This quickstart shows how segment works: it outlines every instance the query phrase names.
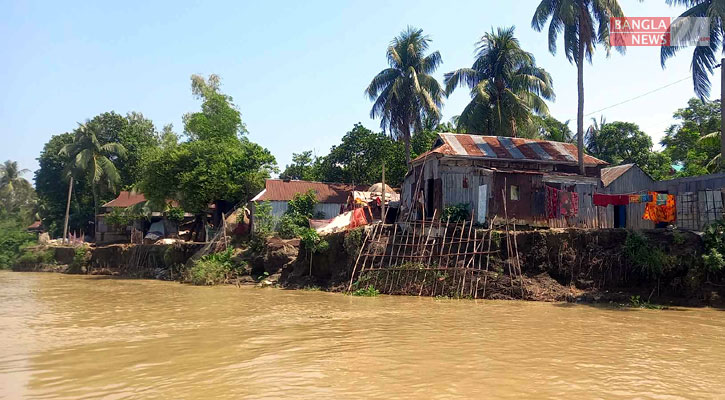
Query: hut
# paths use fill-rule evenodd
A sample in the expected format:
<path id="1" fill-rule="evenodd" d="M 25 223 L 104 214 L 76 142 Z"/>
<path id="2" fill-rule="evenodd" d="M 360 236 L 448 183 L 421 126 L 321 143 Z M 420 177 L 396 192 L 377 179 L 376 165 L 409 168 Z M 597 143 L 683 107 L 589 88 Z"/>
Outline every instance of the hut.
<path id="1" fill-rule="evenodd" d="M 274 179 L 266 179 L 265 188 L 251 200 L 251 220 L 254 225 L 255 205 L 260 202 L 267 201 L 271 204 L 271 217 L 278 219 L 287 211 L 289 202 L 297 194 L 303 194 L 311 190 L 315 192 L 317 203 L 314 210 L 324 219 L 332 218 L 342 213 L 350 200 L 354 191 L 366 191 L 369 186 L 338 183 L 330 183 L 296 180 Z"/>
<path id="2" fill-rule="evenodd" d="M 573 144 L 541 140 L 466 134 L 440 133 L 431 150 L 415 158 L 402 186 L 401 213 L 417 219 L 440 215 L 447 206 L 462 205 L 471 210 L 477 223 L 485 223 L 495 215 L 501 221 L 505 215 L 519 223 L 535 226 L 564 227 L 599 227 L 602 214 L 592 203 L 592 195 L 600 185 L 600 172 L 608 163 L 588 155 L 584 155 L 585 175 L 579 174 L 577 148 Z M 562 197 L 571 200 L 576 199 L 576 203 L 564 213 L 552 212 L 560 209 L 549 208 L 547 193 L 563 193 Z"/>
<path id="3" fill-rule="evenodd" d="M 148 233 L 150 238 L 175 237 L 179 236 L 179 223 L 173 223 L 166 218 L 162 212 L 150 212 L 146 219 L 134 221 L 130 226 L 117 226 L 107 223 L 106 219 L 113 209 L 124 209 L 138 205 L 147 201 L 144 195 L 140 193 L 125 191 L 121 191 L 116 198 L 102 205 L 99 213 L 96 217 L 96 221 L 95 240 L 97 244 L 103 244 L 123 242 L 128 242 L 131 238 L 131 233 L 134 228 L 141 232 Z M 189 213 L 184 213 L 184 223 L 190 222 L 194 215 Z M 169 200 L 168 203 L 177 208 L 180 205 L 175 201 Z"/>
<path id="4" fill-rule="evenodd" d="M 603 192 L 607 194 L 633 194 L 642 193 L 653 190 L 655 181 L 644 171 L 640 167 L 635 164 L 624 164 L 618 166 L 603 168 L 601 172 L 601 177 Z M 642 218 L 645 210 L 646 203 L 631 203 L 626 205 L 615 205 L 605 208 L 606 219 L 601 227 L 607 227 L 635 229 L 651 229 L 655 227 L 653 222 Z"/>

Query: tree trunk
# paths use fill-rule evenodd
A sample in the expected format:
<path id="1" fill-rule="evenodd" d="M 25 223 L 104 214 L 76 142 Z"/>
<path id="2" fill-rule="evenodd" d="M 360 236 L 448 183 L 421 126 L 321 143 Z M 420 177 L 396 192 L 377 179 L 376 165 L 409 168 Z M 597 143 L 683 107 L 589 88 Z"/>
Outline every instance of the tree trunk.
<path id="1" fill-rule="evenodd" d="M 584 49 L 584 44 L 581 37 L 579 39 L 577 59 L 577 80 L 578 96 L 577 119 L 577 136 L 578 160 L 579 170 L 582 175 L 585 175 L 584 158 L 584 132 L 583 128 L 584 124 L 584 86 L 583 81 Z"/>
<path id="2" fill-rule="evenodd" d="M 411 160 L 411 138 L 410 125 L 406 123 L 405 124 L 403 128 L 404 130 L 404 136 L 406 155 L 406 161 L 408 168 L 410 168 Z"/>
<path id="3" fill-rule="evenodd" d="M 722 171 L 725 164 L 725 58 L 720 60 L 720 155 L 719 170 Z"/>

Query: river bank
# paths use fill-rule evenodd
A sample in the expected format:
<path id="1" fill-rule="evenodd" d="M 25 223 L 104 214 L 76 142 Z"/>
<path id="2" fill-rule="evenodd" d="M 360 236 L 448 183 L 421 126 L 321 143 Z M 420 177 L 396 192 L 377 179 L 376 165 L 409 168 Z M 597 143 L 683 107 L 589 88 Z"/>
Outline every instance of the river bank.
<path id="1" fill-rule="evenodd" d="M 700 235 L 685 231 L 653 230 L 635 233 L 620 229 L 596 230 L 568 229 L 564 230 L 526 231 L 516 233 L 521 275 L 512 274 L 507 264 L 514 255 L 506 253 L 505 232 L 499 232 L 492 244 L 492 252 L 498 252 L 491 260 L 491 269 L 478 275 L 486 282 L 462 296 L 457 292 L 441 292 L 444 296 L 547 301 L 622 303 L 635 302 L 674 305 L 723 307 L 722 276 L 708 273 L 702 262 L 703 244 Z M 227 283 L 272 285 L 290 289 L 314 287 L 329 291 L 347 291 L 364 232 L 359 230 L 325 236 L 330 246 L 325 252 L 311 255 L 302 248 L 298 239 L 286 240 L 271 237 L 262 251 L 252 252 L 243 244 L 234 250 L 234 260 L 245 266 Z M 185 270 L 189 269 L 189 260 L 204 244 L 178 243 L 171 245 L 113 245 L 79 250 L 65 247 L 40 247 L 32 250 L 38 256 L 25 258 L 12 269 L 18 271 L 41 271 L 169 280 L 181 280 Z M 390 278 L 401 280 L 401 271 L 390 270 L 356 276 L 353 289 L 375 286 L 385 293 L 403 295 L 419 295 L 430 292 L 429 286 L 443 284 L 447 279 L 410 281 L 408 285 L 385 286 Z"/>

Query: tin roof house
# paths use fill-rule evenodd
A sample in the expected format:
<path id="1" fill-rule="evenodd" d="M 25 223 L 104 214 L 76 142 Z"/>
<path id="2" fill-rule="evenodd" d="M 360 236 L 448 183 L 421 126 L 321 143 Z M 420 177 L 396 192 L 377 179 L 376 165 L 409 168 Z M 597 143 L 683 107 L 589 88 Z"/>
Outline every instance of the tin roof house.
<path id="1" fill-rule="evenodd" d="M 402 186 L 401 213 L 411 215 L 414 219 L 431 218 L 434 214 L 439 216 L 447 206 L 462 205 L 468 208 L 476 221 L 481 224 L 491 220 L 495 215 L 500 222 L 506 216 L 518 223 L 536 226 L 563 227 L 599 227 L 601 211 L 592 205 L 592 195 L 600 186 L 600 172 L 608 163 L 588 155 L 584 155 L 585 175 L 579 174 L 577 149 L 574 144 L 542 140 L 467 134 L 440 133 L 431 150 L 414 159 Z M 555 200 L 559 194 L 568 201 L 563 209 Z"/>
<path id="2" fill-rule="evenodd" d="M 311 190 L 315 191 L 317 203 L 314 210 L 326 219 L 332 218 L 340 214 L 343 210 L 354 191 L 366 191 L 368 186 L 337 183 L 328 183 L 298 180 L 266 179 L 265 188 L 251 200 L 252 206 L 251 214 L 252 224 L 254 223 L 254 207 L 257 202 L 270 201 L 272 218 L 280 218 L 287 210 L 289 201 L 297 194 L 303 194 Z"/>

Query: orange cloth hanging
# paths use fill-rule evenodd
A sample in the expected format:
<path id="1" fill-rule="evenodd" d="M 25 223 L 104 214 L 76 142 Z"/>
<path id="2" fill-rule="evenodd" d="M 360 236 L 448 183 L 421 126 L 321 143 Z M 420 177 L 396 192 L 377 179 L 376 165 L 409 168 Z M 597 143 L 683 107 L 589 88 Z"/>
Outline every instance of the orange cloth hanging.
<path id="1" fill-rule="evenodd" d="M 666 204 L 662 205 L 657 205 L 657 192 L 649 192 L 652 197 L 652 201 L 646 203 L 643 219 L 652 221 L 655 223 L 665 222 L 670 223 L 676 221 L 676 204 L 674 195 L 668 194 L 667 197 Z"/>

